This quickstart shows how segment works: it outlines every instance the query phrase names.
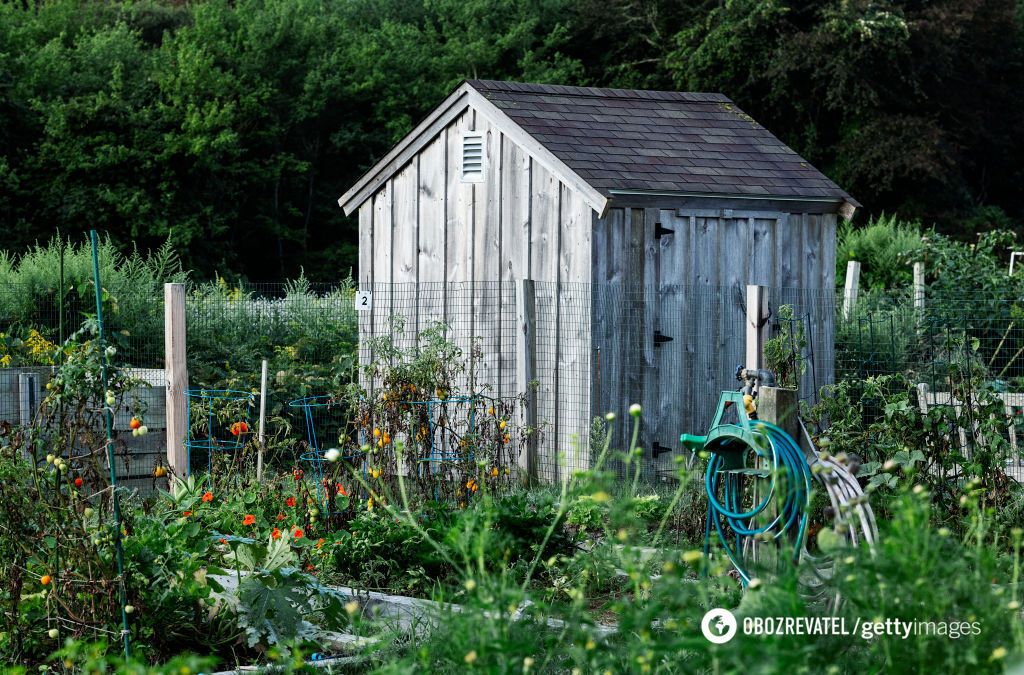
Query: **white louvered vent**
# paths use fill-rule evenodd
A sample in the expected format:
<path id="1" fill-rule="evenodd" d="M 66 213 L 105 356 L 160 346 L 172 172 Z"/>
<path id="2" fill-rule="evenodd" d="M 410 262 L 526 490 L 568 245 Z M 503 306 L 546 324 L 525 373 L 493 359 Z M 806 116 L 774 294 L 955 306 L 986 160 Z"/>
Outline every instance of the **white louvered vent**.
<path id="1" fill-rule="evenodd" d="M 483 181 L 484 171 L 484 161 L 482 136 L 478 134 L 464 136 L 462 146 L 462 182 L 474 183 Z"/>

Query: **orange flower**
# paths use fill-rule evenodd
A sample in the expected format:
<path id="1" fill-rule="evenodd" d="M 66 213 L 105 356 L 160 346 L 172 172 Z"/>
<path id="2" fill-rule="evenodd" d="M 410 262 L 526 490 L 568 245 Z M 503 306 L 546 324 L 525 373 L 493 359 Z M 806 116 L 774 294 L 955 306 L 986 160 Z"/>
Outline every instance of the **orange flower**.
<path id="1" fill-rule="evenodd" d="M 243 521 L 243 525 L 247 525 L 247 526 L 255 524 L 256 520 L 254 514 L 245 514 Z"/>
<path id="2" fill-rule="evenodd" d="M 213 501 L 213 497 L 212 492 L 207 491 L 202 497 L 202 502 L 207 503 L 208 503 Z"/>
<path id="3" fill-rule="evenodd" d="M 293 497 L 288 497 L 286 500 L 286 505 L 289 507 L 294 508 L 296 505 L 296 499 Z"/>
<path id="4" fill-rule="evenodd" d="M 281 521 L 285 519 L 286 515 L 282 512 L 281 512 L 276 516 L 277 521 Z"/>
<path id="5" fill-rule="evenodd" d="M 303 537 L 304 533 L 302 529 L 300 528 L 296 528 L 293 532 L 292 534 L 295 539 L 299 539 Z"/>
<path id="6" fill-rule="evenodd" d="M 339 483 L 336 487 L 337 487 L 337 491 L 339 495 L 344 496 L 348 496 L 348 493 L 344 486 Z"/>
<path id="7" fill-rule="evenodd" d="M 323 544 L 325 543 L 325 539 L 321 537 L 321 538 L 318 539 L 316 546 L 318 549 L 322 548 Z"/>
<path id="8" fill-rule="evenodd" d="M 191 510 L 187 510 L 183 512 L 183 517 L 188 517 L 192 515 L 192 511 Z"/>
<path id="9" fill-rule="evenodd" d="M 220 538 L 219 541 L 220 544 L 227 544 L 227 540 L 224 538 Z"/>
<path id="10" fill-rule="evenodd" d="M 276 539 L 280 538 L 281 534 L 281 532 L 278 528 L 274 527 L 271 534 L 272 539 Z"/>

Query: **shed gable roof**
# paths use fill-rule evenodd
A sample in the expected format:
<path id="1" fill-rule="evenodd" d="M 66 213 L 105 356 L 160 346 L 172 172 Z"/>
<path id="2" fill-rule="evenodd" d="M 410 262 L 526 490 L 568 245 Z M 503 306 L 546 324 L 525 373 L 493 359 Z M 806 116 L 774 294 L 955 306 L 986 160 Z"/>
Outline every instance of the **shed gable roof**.
<path id="1" fill-rule="evenodd" d="M 588 204 L 601 214 L 614 194 L 651 194 L 826 201 L 851 210 L 859 203 L 721 94 L 613 89 L 476 80 L 466 80 L 338 200 L 347 213 L 351 213 L 468 105 L 474 107 L 570 186 L 580 191 Z"/>
<path id="2" fill-rule="evenodd" d="M 594 187 L 609 194 L 618 191 L 648 191 L 714 195 L 832 199 L 860 205 L 834 183 L 721 94 L 611 89 L 472 80 L 468 83 Z"/>

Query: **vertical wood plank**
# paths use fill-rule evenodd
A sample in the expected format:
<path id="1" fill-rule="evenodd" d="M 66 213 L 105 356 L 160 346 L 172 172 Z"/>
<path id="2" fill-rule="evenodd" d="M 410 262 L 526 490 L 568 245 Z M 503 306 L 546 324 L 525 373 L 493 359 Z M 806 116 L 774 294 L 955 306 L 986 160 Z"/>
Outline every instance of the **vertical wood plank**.
<path id="1" fill-rule="evenodd" d="M 372 197 L 359 207 L 359 274 L 358 289 L 375 293 L 374 284 L 374 248 L 373 233 L 374 201 Z M 373 336 L 373 304 L 371 301 L 371 311 L 357 312 L 357 317 L 359 329 L 359 366 L 364 366 L 372 361 L 373 355 L 367 346 L 369 338 Z M 360 385 L 367 389 L 371 389 L 372 383 L 366 381 L 363 368 L 359 368 L 359 379 Z"/>
<path id="2" fill-rule="evenodd" d="M 593 354 L 591 377 L 594 414 L 602 416 L 609 412 L 614 412 L 621 421 L 613 426 L 611 448 L 622 449 L 626 416 L 626 410 L 621 405 L 626 396 L 623 392 L 624 376 L 622 364 L 626 356 L 625 350 L 632 348 L 626 342 L 624 334 L 627 325 L 624 292 L 625 223 L 626 211 L 620 208 L 611 208 L 603 219 L 596 220 L 593 231 L 593 247 L 592 277 L 594 281 L 593 294 L 592 328 Z"/>
<path id="3" fill-rule="evenodd" d="M 751 216 L 748 220 L 749 241 L 748 268 L 746 283 L 768 286 L 773 286 L 775 282 L 774 274 L 775 266 L 775 246 L 774 242 L 777 225 L 777 220 Z"/>
<path id="4" fill-rule="evenodd" d="M 451 329 L 448 336 L 466 355 L 470 354 L 472 329 L 471 285 L 473 273 L 473 194 L 474 184 L 461 182 L 461 167 L 462 139 L 470 130 L 472 122 L 472 111 L 468 109 L 447 128 L 446 163 L 447 184 L 446 191 L 446 242 L 444 299 L 445 321 Z M 469 378 L 464 374 L 456 378 L 455 385 L 465 390 Z"/>
<path id="5" fill-rule="evenodd" d="M 403 350 L 413 349 L 417 343 L 418 311 L 417 293 L 418 269 L 418 231 L 417 224 L 418 195 L 417 175 L 418 160 L 414 159 L 392 178 L 392 208 L 393 218 L 392 239 L 393 271 L 391 297 L 391 310 L 394 316 L 403 322 L 402 330 L 393 334 L 394 343 Z"/>
<path id="6" fill-rule="evenodd" d="M 419 287 L 418 292 L 417 333 L 435 322 L 444 321 L 444 308 L 445 254 L 447 229 L 445 219 L 445 135 L 443 134 L 425 147 L 418 158 L 418 216 L 417 220 L 419 246 L 417 267 Z"/>
<path id="7" fill-rule="evenodd" d="M 689 217 L 678 218 L 673 210 L 662 209 L 655 213 L 664 233 L 657 241 L 658 255 L 657 293 L 660 331 L 671 340 L 655 347 L 655 372 L 658 382 L 657 398 L 652 412 L 658 421 L 654 440 L 661 448 L 677 449 L 684 413 L 684 396 L 682 390 L 686 382 L 685 355 L 690 343 L 683 315 L 685 310 L 685 293 L 684 280 L 689 239 Z M 672 453 L 667 453 L 654 459 L 655 468 L 663 470 L 672 467 Z"/>
<path id="8" fill-rule="evenodd" d="M 391 197 L 393 182 L 389 180 L 373 199 L 373 221 L 374 279 L 376 287 L 373 300 L 373 335 L 378 336 L 391 336 L 391 328 L 393 277 L 393 243 L 392 230 L 393 226 Z"/>
<path id="9" fill-rule="evenodd" d="M 448 128 L 446 169 L 448 177 L 447 198 L 447 230 L 448 235 L 445 266 L 448 282 L 463 282 L 470 281 L 472 277 L 472 250 L 472 184 L 462 183 L 460 173 L 462 139 L 469 126 L 469 112 L 467 111 Z"/>
<path id="10" fill-rule="evenodd" d="M 833 383 L 835 379 L 835 322 L 837 314 L 835 305 L 836 233 L 837 218 L 835 214 L 821 215 L 822 232 L 821 281 L 819 287 L 817 305 L 819 309 L 822 325 L 820 345 L 815 345 L 816 355 L 822 364 L 822 376 L 818 381 L 819 386 Z"/>
<path id="11" fill-rule="evenodd" d="M 186 355 L 185 285 L 178 283 L 166 283 L 164 290 L 165 328 L 166 430 L 167 452 L 167 461 L 172 473 L 177 476 L 186 476 L 190 471 L 188 452 L 185 445 L 188 426 L 186 398 L 188 387 L 188 379 Z"/>
<path id="12" fill-rule="evenodd" d="M 528 278 L 530 233 L 530 157 L 517 145 L 503 136 L 500 149 L 501 157 L 500 196 L 500 276 L 501 280 L 500 315 L 503 319 L 501 329 L 502 338 L 508 333 L 503 317 L 515 315 L 514 290 L 519 280 Z M 509 349 L 502 345 L 500 380 L 503 384 L 500 396 L 510 396 L 516 394 L 515 379 L 515 360 L 509 353 Z"/>
<path id="13" fill-rule="evenodd" d="M 589 469 L 589 430 L 591 415 L 589 373 L 588 368 L 592 346 L 590 327 L 591 230 L 590 210 L 575 191 L 564 185 L 560 185 L 559 285 L 559 355 L 557 373 L 559 380 L 558 424 L 565 449 L 567 471 Z"/>
<path id="14" fill-rule="evenodd" d="M 659 433 L 660 418 L 658 401 L 661 377 L 658 368 L 658 355 L 665 347 L 655 345 L 655 333 L 663 333 L 659 299 L 659 274 L 660 266 L 659 243 L 655 235 L 660 218 L 660 210 L 652 208 L 641 210 L 643 222 L 642 233 L 643 276 L 642 297 L 644 321 L 643 325 L 642 382 L 639 401 L 644 409 L 640 433 L 640 444 L 644 451 L 644 468 L 650 471 L 654 464 L 653 448 Z"/>
<path id="15" fill-rule="evenodd" d="M 558 218 L 558 182 L 552 174 L 535 162 L 531 161 L 531 202 L 530 277 L 537 281 L 536 292 L 538 330 L 537 359 L 537 376 L 540 384 L 538 392 L 538 421 L 545 433 L 539 452 L 538 469 L 544 480 L 557 480 L 557 454 L 562 451 L 556 423 L 556 395 L 557 301 L 558 265 L 557 254 Z"/>
<path id="16" fill-rule="evenodd" d="M 793 267 L 794 229 L 790 214 L 784 214 L 777 222 L 778 234 L 776 238 L 776 249 L 775 253 L 776 267 L 776 287 L 783 289 L 793 288 L 796 284 Z"/>
<path id="17" fill-rule="evenodd" d="M 500 311 L 499 292 L 501 252 L 500 247 L 500 212 L 499 189 L 501 174 L 500 133 L 478 114 L 476 124 L 476 132 L 482 136 L 484 159 L 484 181 L 474 185 L 473 214 L 474 230 L 472 246 L 472 280 L 474 284 L 472 307 L 473 317 L 473 337 L 478 338 L 483 356 L 479 362 L 476 374 L 478 379 L 477 386 L 487 388 L 492 396 L 498 391 L 499 379 L 498 360 L 501 352 L 500 337 Z"/>

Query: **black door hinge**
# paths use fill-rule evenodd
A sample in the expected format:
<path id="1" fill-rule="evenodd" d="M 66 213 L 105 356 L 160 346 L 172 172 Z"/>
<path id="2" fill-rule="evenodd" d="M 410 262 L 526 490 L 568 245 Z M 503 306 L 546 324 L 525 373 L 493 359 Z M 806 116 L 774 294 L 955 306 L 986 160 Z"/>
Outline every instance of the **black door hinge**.
<path id="1" fill-rule="evenodd" d="M 655 331 L 653 339 L 655 345 L 660 345 L 671 341 L 675 338 L 663 334 L 659 331 Z"/>
<path id="2" fill-rule="evenodd" d="M 674 230 L 663 227 L 660 223 L 656 223 L 656 228 L 654 234 L 655 238 L 659 239 L 664 236 L 674 234 Z"/>
<path id="3" fill-rule="evenodd" d="M 667 447 L 655 442 L 652 445 L 652 456 L 656 458 L 662 454 L 674 452 L 672 448 Z"/>

